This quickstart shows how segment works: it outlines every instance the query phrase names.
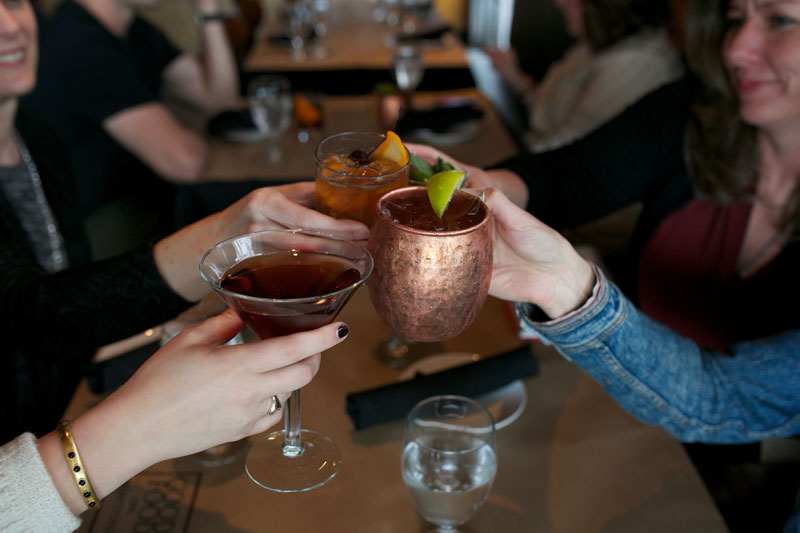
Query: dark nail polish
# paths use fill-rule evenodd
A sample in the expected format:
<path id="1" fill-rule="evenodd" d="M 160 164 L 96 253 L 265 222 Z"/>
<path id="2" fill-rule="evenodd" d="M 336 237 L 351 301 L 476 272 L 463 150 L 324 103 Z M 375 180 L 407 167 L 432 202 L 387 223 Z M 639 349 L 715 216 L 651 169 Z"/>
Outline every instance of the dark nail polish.
<path id="1" fill-rule="evenodd" d="M 338 327 L 337 331 L 337 335 L 340 339 L 344 339 L 349 333 L 349 328 L 347 325 L 343 324 Z"/>

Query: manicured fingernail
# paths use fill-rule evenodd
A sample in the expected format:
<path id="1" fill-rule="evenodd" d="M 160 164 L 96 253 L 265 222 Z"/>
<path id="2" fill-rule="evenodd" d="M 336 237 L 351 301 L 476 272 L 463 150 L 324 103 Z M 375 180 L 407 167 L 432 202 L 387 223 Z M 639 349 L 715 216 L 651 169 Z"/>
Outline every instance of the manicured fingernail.
<path id="1" fill-rule="evenodd" d="M 343 324 L 339 326 L 337 330 L 337 334 L 338 338 L 343 339 L 349 334 L 349 328 L 347 325 Z"/>

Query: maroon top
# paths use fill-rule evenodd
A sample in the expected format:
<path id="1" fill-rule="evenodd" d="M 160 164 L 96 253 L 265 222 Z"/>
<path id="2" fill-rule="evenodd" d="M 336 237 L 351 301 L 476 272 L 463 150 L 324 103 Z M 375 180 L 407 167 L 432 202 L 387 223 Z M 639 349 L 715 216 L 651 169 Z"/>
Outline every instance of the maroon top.
<path id="1" fill-rule="evenodd" d="M 654 319 L 693 339 L 700 345 L 724 350 L 732 342 L 766 336 L 797 326 L 795 307 L 800 295 L 798 275 L 798 245 L 793 242 L 786 246 L 773 260 L 744 279 L 738 275 L 737 264 L 751 207 L 749 203 L 722 205 L 708 201 L 695 199 L 663 220 L 645 245 L 639 266 L 639 302 L 641 309 Z"/>

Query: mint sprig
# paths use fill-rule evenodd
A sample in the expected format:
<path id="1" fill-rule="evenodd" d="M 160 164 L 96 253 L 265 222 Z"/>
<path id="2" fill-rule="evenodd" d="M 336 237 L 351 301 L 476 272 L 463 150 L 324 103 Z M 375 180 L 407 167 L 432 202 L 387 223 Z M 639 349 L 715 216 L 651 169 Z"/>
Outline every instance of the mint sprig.
<path id="1" fill-rule="evenodd" d="M 434 174 L 449 170 L 453 170 L 456 168 L 450 163 L 445 161 L 440 157 L 438 157 L 436 163 L 431 165 L 416 155 L 409 153 L 411 167 L 409 177 L 411 182 L 417 184 L 425 185 Z"/>

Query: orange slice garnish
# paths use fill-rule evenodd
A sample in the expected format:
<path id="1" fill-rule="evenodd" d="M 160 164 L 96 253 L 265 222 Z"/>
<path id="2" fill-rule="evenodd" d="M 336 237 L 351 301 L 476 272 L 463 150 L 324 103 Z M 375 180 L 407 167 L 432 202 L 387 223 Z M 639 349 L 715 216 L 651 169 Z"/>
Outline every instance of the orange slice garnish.
<path id="1" fill-rule="evenodd" d="M 395 162 L 401 167 L 405 166 L 409 161 L 409 156 L 398 135 L 391 130 L 386 132 L 385 138 L 382 142 L 373 152 L 370 157 L 372 160 L 385 159 Z"/>

